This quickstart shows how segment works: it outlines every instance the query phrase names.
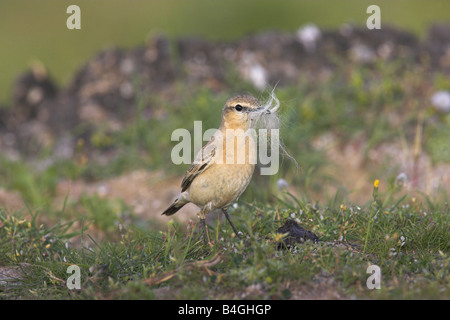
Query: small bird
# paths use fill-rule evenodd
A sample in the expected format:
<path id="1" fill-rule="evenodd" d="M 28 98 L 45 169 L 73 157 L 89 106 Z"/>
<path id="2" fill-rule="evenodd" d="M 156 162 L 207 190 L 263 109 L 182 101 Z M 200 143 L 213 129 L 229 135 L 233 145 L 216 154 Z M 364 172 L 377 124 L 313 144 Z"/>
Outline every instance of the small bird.
<path id="1" fill-rule="evenodd" d="M 248 186 L 254 171 L 256 161 L 256 149 L 253 138 L 248 132 L 252 125 L 252 120 L 263 114 L 270 114 L 269 110 L 262 107 L 258 99 L 247 95 L 238 95 L 228 100 L 223 107 L 221 125 L 212 137 L 197 154 L 193 163 L 187 171 L 181 183 L 181 193 L 173 203 L 161 215 L 171 216 L 188 203 L 193 203 L 201 208 L 199 214 L 201 225 L 203 229 L 203 237 L 205 244 L 211 244 L 205 221 L 205 214 L 217 209 L 221 209 L 233 229 L 234 233 L 240 237 L 228 213 L 227 208 L 238 199 Z"/>

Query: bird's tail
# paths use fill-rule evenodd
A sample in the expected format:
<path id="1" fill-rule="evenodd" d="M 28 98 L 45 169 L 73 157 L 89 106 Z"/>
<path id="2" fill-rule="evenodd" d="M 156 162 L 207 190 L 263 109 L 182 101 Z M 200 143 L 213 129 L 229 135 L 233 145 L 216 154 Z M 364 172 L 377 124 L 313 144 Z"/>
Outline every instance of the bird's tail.
<path id="1" fill-rule="evenodd" d="M 177 198 L 174 203 L 167 208 L 162 214 L 162 215 L 166 215 L 169 216 L 174 214 L 186 204 L 186 202 L 180 202 Z"/>

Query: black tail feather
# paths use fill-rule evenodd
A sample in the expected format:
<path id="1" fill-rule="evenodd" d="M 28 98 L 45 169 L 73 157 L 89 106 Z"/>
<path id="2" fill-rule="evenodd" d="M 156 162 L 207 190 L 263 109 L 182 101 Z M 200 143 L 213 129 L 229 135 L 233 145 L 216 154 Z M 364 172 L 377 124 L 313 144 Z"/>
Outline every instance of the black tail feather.
<path id="1" fill-rule="evenodd" d="M 186 203 L 181 204 L 177 201 L 175 201 L 172 205 L 167 208 L 162 214 L 163 215 L 165 215 L 169 216 L 174 214 L 186 204 Z"/>

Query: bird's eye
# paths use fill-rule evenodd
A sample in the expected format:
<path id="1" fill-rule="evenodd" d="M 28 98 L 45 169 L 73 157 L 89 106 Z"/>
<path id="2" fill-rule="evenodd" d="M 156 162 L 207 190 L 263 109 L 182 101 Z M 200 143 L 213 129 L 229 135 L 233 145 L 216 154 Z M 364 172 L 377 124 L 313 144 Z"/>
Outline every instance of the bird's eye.
<path id="1" fill-rule="evenodd" d="M 235 107 L 236 110 L 238 111 L 242 111 L 243 109 L 244 108 L 240 105 L 238 103 Z"/>

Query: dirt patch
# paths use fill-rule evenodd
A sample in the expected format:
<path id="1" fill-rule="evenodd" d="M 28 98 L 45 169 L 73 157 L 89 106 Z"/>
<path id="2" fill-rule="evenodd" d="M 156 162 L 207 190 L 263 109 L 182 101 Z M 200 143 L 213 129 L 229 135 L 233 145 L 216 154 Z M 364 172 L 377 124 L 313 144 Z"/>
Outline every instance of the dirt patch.
<path id="1" fill-rule="evenodd" d="M 0 266 L 0 290 L 9 288 L 20 285 L 22 280 L 26 275 L 27 270 L 29 270 L 32 266 L 26 263 L 22 263 L 17 266 Z"/>
<path id="2" fill-rule="evenodd" d="M 132 208 L 133 212 L 143 219 L 158 219 L 164 222 L 170 220 L 166 217 L 160 215 L 176 198 L 180 192 L 180 186 L 182 177 L 178 178 L 168 178 L 161 172 L 151 172 L 143 170 L 136 170 L 120 176 L 98 182 L 90 183 L 82 181 L 61 181 L 57 187 L 55 205 L 61 208 L 67 195 L 69 202 L 76 202 L 82 194 L 90 195 L 95 194 L 107 199 L 115 199 L 119 198 Z M 196 218 L 196 213 L 200 210 L 194 205 L 189 204 L 184 207 L 174 218 L 184 222 L 190 219 Z"/>
<path id="3" fill-rule="evenodd" d="M 399 141 L 385 142 L 373 148 L 367 153 L 365 153 L 363 140 L 356 140 L 343 146 L 338 143 L 338 139 L 330 132 L 313 142 L 315 148 L 323 151 L 332 165 L 326 168 L 326 174 L 335 177 L 339 177 L 339 185 L 348 191 L 350 201 L 357 203 L 364 203 L 371 199 L 374 179 L 381 180 L 380 190 L 383 192 L 387 190 L 387 185 L 392 182 L 405 192 L 417 194 L 421 192 L 431 196 L 437 196 L 443 191 L 447 192 L 450 185 L 450 164 L 442 163 L 434 164 L 430 156 L 423 152 L 415 158 L 413 147 L 404 145 Z M 336 190 L 333 186 L 329 186 L 332 195 Z M 392 177 L 396 177 L 395 181 L 391 181 Z M 376 170 L 382 167 L 384 171 Z"/>
<path id="4" fill-rule="evenodd" d="M 321 283 L 323 284 L 311 285 L 306 285 L 302 287 L 290 290 L 292 294 L 290 300 L 337 300 L 350 299 L 343 295 L 337 288 L 337 286 L 330 283 Z M 331 280 L 327 282 L 332 282 Z"/>
<path id="5" fill-rule="evenodd" d="M 15 192 L 5 190 L 1 188 L 0 189 L 0 207 L 5 210 L 12 212 L 23 210 L 27 207 L 25 205 L 19 194 Z"/>

